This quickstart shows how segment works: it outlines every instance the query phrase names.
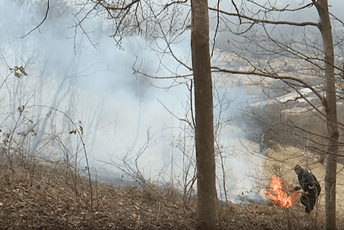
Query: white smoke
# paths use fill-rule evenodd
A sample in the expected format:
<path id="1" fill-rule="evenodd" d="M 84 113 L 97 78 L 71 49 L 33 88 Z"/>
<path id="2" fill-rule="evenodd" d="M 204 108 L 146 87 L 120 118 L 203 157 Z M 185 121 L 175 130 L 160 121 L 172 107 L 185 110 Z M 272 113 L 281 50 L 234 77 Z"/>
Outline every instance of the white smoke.
<path id="1" fill-rule="evenodd" d="M 92 167 L 99 168 L 104 164 L 99 161 L 121 160 L 128 152 L 132 158 L 147 141 L 147 130 L 150 134 L 152 146 L 146 150 L 139 160 L 139 166 L 145 177 L 155 180 L 159 179 L 168 180 L 172 177 L 177 181 L 186 176 L 182 165 L 185 158 L 180 148 L 183 144 L 180 139 L 188 140 L 183 149 L 194 158 L 192 135 L 188 126 L 175 117 L 185 118 L 189 108 L 189 92 L 185 84 L 176 84 L 175 80 L 156 80 L 133 74 L 133 65 L 148 74 L 167 76 L 171 74 L 163 65 L 180 74 L 190 73 L 170 57 L 164 55 L 162 61 L 152 47 L 162 47 L 165 42 L 158 40 L 154 41 L 135 36 L 124 38 L 122 46 L 124 50 L 118 49 L 112 39 L 108 37 L 109 31 L 102 28 L 100 22 L 88 20 L 85 27 L 91 42 L 80 29 L 75 30 L 72 11 L 61 4 L 51 4 L 48 18 L 40 27 L 24 38 L 20 38 L 37 26 L 44 17 L 46 6 L 43 2 L 26 8 L 15 1 L 0 1 L 0 13 L 3 19 L 0 23 L 0 41 L 2 65 L 0 71 L 2 80 L 10 75 L 10 80 L 6 81 L 6 87 L 1 88 L 1 97 L 5 105 L 14 113 L 19 106 L 26 103 L 31 107 L 30 114 L 35 117 L 37 135 L 35 141 L 39 142 L 43 135 L 55 125 L 56 132 L 63 128 L 63 117 L 54 114 L 56 123 L 47 116 L 49 109 L 34 106 L 42 105 L 57 108 L 71 116 L 76 122 L 81 121 L 84 129 L 84 136 Z M 229 123 L 218 134 L 222 145 L 228 193 L 233 200 L 240 192 L 252 190 L 256 184 L 252 174 L 262 171 L 263 158 L 251 154 L 258 151 L 256 146 L 244 140 L 241 135 L 242 131 L 233 124 Z M 230 93 L 226 97 L 237 100 L 232 103 L 222 118 L 228 120 L 240 111 L 237 104 L 247 97 L 244 91 L 236 90 L 235 86 L 225 87 Z M 189 32 L 186 32 L 186 40 L 173 47 L 175 53 L 190 65 L 190 51 Z M 16 79 L 6 66 L 23 66 L 29 75 Z M 219 184 L 223 185 L 222 178 L 222 168 L 218 165 Z M 4 121 L 3 126 L 12 126 L 14 122 Z M 71 130 L 61 130 L 67 133 Z"/>

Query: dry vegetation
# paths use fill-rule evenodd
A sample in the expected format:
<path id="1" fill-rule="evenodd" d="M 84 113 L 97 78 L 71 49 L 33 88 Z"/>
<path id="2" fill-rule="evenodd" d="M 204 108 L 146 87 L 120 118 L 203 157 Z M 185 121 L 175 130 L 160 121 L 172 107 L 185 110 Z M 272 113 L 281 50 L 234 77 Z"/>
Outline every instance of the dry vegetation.
<path id="1" fill-rule="evenodd" d="M 90 187 L 87 179 L 81 177 L 62 165 L 36 163 L 35 174 L 29 172 L 24 165 L 16 162 L 14 170 L 10 170 L 2 157 L 0 177 L 0 229 L 194 229 L 196 201 L 192 198 L 184 200 L 174 188 L 160 188 L 150 183 L 145 188 L 131 187 L 119 187 L 115 185 L 93 182 L 93 206 L 91 207 Z M 323 214 L 321 205 L 310 215 L 305 214 L 301 205 L 297 204 L 289 209 L 285 209 L 254 203 L 248 205 L 231 203 L 225 204 L 221 202 L 218 211 L 218 229 L 323 229 Z M 343 227 L 341 221 L 338 226 Z"/>
<path id="2" fill-rule="evenodd" d="M 293 147 L 283 147 L 277 144 L 275 149 L 269 149 L 267 152 L 269 158 L 267 158 L 265 167 L 265 171 L 267 175 L 267 178 L 271 178 L 274 173 L 295 185 L 299 184 L 298 183 L 297 178 L 293 168 L 297 164 L 301 165 L 304 168 L 311 172 L 316 176 L 319 181 L 322 188 L 319 200 L 316 207 L 316 211 L 318 216 L 317 220 L 320 225 L 318 226 L 323 226 L 319 223 L 323 223 L 323 217 L 325 202 L 325 189 L 324 185 L 325 169 L 326 166 L 320 163 L 319 162 L 319 157 L 309 152 L 305 152 Z M 336 207 L 338 222 L 337 229 L 344 229 L 344 221 L 343 217 L 344 209 L 344 191 L 343 193 L 344 185 L 343 183 L 344 179 L 344 166 L 338 163 L 337 176 L 337 207 Z"/>
<path id="3" fill-rule="evenodd" d="M 277 142 L 285 146 L 292 146 L 300 149 L 304 149 L 320 156 L 324 157 L 327 150 L 328 139 L 325 134 L 327 133 L 326 122 L 323 117 L 306 103 L 294 102 L 290 102 L 286 104 L 273 103 L 260 107 L 253 107 L 249 110 L 245 112 L 243 120 L 244 128 L 248 129 L 247 138 L 252 141 L 258 143 L 261 141 L 259 134 L 264 133 L 264 141 L 267 147 L 273 148 L 272 144 Z M 344 149 L 343 142 L 344 144 L 344 134 L 343 129 L 339 127 L 340 139 L 339 154 L 343 155 Z M 343 104 L 338 104 L 337 108 L 339 121 L 343 120 L 344 108 Z M 337 162 L 344 164 L 344 157 L 339 157 Z M 323 108 L 319 108 L 320 112 Z"/>

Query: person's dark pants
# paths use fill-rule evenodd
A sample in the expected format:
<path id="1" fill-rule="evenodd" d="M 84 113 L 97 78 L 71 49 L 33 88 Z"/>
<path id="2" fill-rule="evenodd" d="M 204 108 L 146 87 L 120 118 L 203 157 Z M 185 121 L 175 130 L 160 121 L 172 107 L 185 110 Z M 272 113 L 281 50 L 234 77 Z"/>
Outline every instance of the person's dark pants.
<path id="1" fill-rule="evenodd" d="M 302 195 L 300 199 L 301 203 L 305 206 L 305 212 L 310 213 L 313 209 L 316 203 L 316 200 L 315 193 L 310 193 L 306 195 L 304 194 Z"/>

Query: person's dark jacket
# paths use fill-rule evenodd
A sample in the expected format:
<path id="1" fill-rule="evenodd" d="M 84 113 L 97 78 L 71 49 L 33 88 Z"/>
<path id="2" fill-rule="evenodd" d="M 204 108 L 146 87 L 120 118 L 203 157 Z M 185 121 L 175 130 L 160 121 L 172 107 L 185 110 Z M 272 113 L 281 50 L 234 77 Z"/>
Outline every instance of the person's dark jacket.
<path id="1" fill-rule="evenodd" d="M 302 195 L 300 199 L 301 203 L 305 206 L 305 211 L 308 213 L 312 211 L 315 205 L 317 197 L 318 197 L 321 191 L 321 188 L 319 183 L 316 177 L 311 173 L 303 169 L 298 173 L 298 179 L 302 189 L 303 189 L 304 193 Z M 297 190 L 301 188 L 297 187 L 294 189 Z"/>
<path id="2" fill-rule="evenodd" d="M 302 189 L 306 192 L 311 193 L 315 193 L 317 197 L 318 196 L 320 195 L 321 189 L 320 185 L 316 177 L 311 173 L 303 169 L 298 175 L 298 179 Z"/>

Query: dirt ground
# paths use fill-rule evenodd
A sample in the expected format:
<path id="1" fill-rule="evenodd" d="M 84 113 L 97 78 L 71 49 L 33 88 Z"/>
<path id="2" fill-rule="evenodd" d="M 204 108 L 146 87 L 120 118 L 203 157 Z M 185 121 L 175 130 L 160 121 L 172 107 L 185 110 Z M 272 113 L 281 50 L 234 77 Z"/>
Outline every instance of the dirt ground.
<path id="1" fill-rule="evenodd" d="M 16 164 L 13 171 L 4 163 L 0 163 L 0 229 L 195 229 L 196 202 L 194 198 L 184 200 L 177 191 L 170 187 L 161 188 L 149 183 L 144 187 L 120 187 L 108 184 L 92 181 L 91 187 L 88 179 L 76 175 L 74 171 L 64 165 L 22 164 Z M 288 209 L 253 203 L 247 205 L 230 203 L 226 204 L 222 203 L 217 209 L 218 223 L 218 229 L 266 229 L 324 229 L 323 200 L 310 215 L 305 214 L 303 208 L 299 203 Z M 303 163 L 296 153 L 287 162 L 280 165 L 267 163 L 266 167 L 274 169 L 279 168 L 284 177 L 294 177 L 291 170 L 295 162 Z M 323 181 L 322 166 L 309 162 L 310 167 L 320 180 Z M 344 229 L 343 219 L 338 218 L 338 229 Z M 294 150 L 288 147 L 285 151 L 289 152 Z M 269 153 L 278 158 L 280 155 Z"/>

